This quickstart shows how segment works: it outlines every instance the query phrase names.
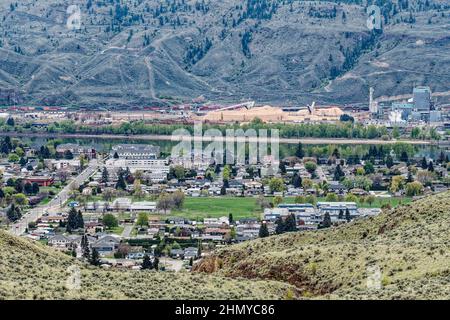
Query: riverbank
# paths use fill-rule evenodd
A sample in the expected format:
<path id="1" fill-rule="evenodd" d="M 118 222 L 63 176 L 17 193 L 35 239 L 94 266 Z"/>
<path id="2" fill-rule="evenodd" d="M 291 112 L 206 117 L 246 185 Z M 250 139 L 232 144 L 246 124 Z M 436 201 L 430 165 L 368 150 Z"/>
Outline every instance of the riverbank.
<path id="1" fill-rule="evenodd" d="M 138 140 L 169 141 L 193 140 L 191 136 L 154 135 L 146 134 L 133 135 L 117 134 L 97 134 L 67 133 L 50 133 L 6 132 L 0 132 L 0 136 L 39 138 L 62 138 L 85 139 L 99 139 L 122 140 L 127 139 Z M 330 144 L 335 145 L 359 144 L 364 145 L 377 145 L 401 143 L 416 145 L 439 145 L 438 141 L 421 140 L 401 139 L 396 140 L 368 139 L 329 138 L 279 138 L 279 143 L 288 144 L 296 144 L 301 143 L 305 144 L 326 145 Z M 218 139 L 214 137 L 203 136 L 201 140 L 205 142 L 216 141 L 236 141 L 236 138 L 230 137 L 223 137 Z M 249 142 L 256 138 L 250 138 Z M 195 140 L 198 141 L 197 137 Z"/>

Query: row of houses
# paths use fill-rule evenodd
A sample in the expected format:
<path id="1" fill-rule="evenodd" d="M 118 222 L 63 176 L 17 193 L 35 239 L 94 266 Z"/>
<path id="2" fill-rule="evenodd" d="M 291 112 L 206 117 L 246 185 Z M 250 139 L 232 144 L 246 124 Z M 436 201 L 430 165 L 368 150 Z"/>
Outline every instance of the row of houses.
<path id="1" fill-rule="evenodd" d="M 279 217 L 284 218 L 291 214 L 295 216 L 298 225 L 300 225 L 304 228 L 315 228 L 323 221 L 326 214 L 329 214 L 332 222 L 344 221 L 349 219 L 353 219 L 364 216 L 373 215 L 378 215 L 382 210 L 378 208 L 364 209 L 359 209 L 355 202 L 318 202 L 316 206 L 308 203 L 298 204 L 281 204 L 274 208 L 265 208 L 262 219 L 266 221 L 275 222 Z"/>

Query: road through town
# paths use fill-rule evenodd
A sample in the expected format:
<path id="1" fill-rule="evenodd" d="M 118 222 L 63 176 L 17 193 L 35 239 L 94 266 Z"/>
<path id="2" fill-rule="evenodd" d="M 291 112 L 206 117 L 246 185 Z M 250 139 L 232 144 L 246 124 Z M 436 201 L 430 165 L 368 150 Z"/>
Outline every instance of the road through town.
<path id="1" fill-rule="evenodd" d="M 85 170 L 83 171 L 62 189 L 58 195 L 57 195 L 50 201 L 47 204 L 38 206 L 32 209 L 27 213 L 17 222 L 10 226 L 9 232 L 13 234 L 19 236 L 26 232 L 29 222 L 34 222 L 47 213 L 56 213 L 61 211 L 61 207 L 69 198 L 70 192 L 74 186 L 82 184 L 82 183 L 97 171 L 99 165 L 97 159 L 92 159 L 89 163 Z"/>

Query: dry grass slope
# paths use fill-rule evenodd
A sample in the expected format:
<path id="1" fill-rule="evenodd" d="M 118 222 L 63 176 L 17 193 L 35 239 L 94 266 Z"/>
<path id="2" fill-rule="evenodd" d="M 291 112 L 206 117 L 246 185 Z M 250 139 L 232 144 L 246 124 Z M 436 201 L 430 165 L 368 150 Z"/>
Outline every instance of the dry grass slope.
<path id="1" fill-rule="evenodd" d="M 196 271 L 200 271 L 235 277 L 244 277 L 254 279 L 269 279 L 290 283 L 296 286 L 302 296 L 315 298 L 398 299 L 450 299 L 450 291 L 450 191 L 419 200 L 376 217 L 357 221 L 328 230 L 302 233 L 293 233 L 275 236 L 244 243 L 221 250 L 212 257 L 201 262 L 195 267 Z M 376 266 L 381 270 L 381 289 L 367 289 L 368 270 Z"/>
<path id="2" fill-rule="evenodd" d="M 292 286 L 286 284 L 266 281 L 257 281 L 237 279 L 227 279 L 223 277 L 200 274 L 157 272 L 107 270 L 86 266 L 66 255 L 55 251 L 40 244 L 12 236 L 0 231 L 0 300 L 5 299 L 283 299 L 290 296 L 294 291 Z M 67 290 L 66 281 L 70 274 L 68 268 L 73 265 L 77 265 L 81 271 L 81 290 Z"/>

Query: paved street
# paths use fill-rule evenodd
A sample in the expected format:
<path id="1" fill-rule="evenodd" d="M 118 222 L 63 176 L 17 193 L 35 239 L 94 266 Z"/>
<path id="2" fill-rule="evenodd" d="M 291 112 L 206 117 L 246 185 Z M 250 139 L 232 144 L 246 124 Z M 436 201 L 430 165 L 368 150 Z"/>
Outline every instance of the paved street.
<path id="1" fill-rule="evenodd" d="M 22 235 L 25 231 L 29 223 L 36 221 L 46 213 L 53 214 L 57 213 L 61 211 L 61 205 L 65 203 L 69 198 L 69 194 L 74 184 L 79 185 L 83 183 L 87 179 L 98 169 L 98 162 L 95 158 L 89 162 L 88 167 L 74 179 L 65 187 L 61 190 L 59 194 L 54 197 L 48 204 L 39 206 L 31 210 L 20 219 L 17 223 L 13 224 L 10 228 L 10 232 L 15 235 Z"/>
<path id="2" fill-rule="evenodd" d="M 124 238 L 129 238 L 133 229 L 133 224 L 126 224 L 125 226 L 124 224 L 124 229 L 121 236 Z"/>

